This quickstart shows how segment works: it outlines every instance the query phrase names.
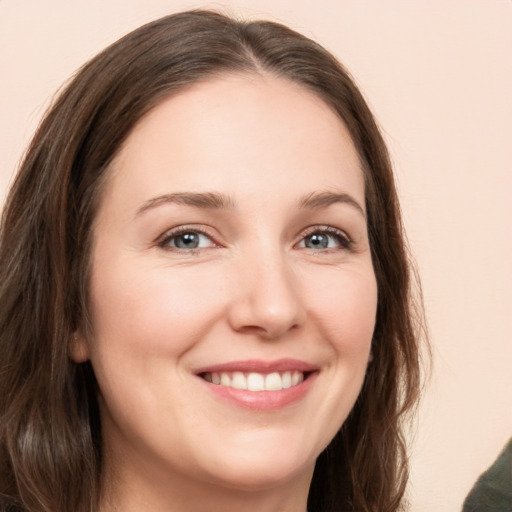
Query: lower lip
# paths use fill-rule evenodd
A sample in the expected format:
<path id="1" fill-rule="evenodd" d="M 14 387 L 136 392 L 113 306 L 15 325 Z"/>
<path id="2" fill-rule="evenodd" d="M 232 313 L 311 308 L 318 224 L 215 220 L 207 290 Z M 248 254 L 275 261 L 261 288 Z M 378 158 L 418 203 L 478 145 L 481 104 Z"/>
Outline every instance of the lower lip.
<path id="1" fill-rule="evenodd" d="M 266 411 L 270 412 L 282 409 L 303 399 L 311 388 L 313 383 L 317 376 L 317 371 L 308 375 L 306 379 L 299 384 L 286 389 L 271 391 L 254 391 L 242 390 L 216 384 L 210 383 L 199 377 L 211 392 L 222 399 L 244 408 L 256 411 Z"/>

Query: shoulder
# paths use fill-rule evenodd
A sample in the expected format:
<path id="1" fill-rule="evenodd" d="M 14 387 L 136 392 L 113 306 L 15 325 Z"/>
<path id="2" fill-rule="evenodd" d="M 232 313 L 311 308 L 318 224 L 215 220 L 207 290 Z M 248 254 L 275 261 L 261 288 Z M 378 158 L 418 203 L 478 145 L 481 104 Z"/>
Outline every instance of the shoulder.
<path id="1" fill-rule="evenodd" d="M 510 485 L 510 476 L 512 473 L 512 437 L 491 467 L 481 475 L 464 501 L 463 512 L 503 512 L 512 510 L 512 488 Z"/>

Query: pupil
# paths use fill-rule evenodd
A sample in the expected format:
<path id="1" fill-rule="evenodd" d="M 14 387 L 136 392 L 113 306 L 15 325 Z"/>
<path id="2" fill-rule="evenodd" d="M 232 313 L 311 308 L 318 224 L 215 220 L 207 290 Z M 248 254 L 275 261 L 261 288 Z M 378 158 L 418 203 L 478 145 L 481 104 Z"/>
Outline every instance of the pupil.
<path id="1" fill-rule="evenodd" d="M 322 234 L 316 234 L 312 235 L 308 238 L 307 243 L 310 247 L 317 248 L 327 248 L 328 244 L 328 240 L 326 236 Z"/>
<path id="2" fill-rule="evenodd" d="M 185 233 L 177 238 L 175 242 L 176 247 L 181 248 L 197 248 L 199 240 L 198 239 L 197 233 Z"/>

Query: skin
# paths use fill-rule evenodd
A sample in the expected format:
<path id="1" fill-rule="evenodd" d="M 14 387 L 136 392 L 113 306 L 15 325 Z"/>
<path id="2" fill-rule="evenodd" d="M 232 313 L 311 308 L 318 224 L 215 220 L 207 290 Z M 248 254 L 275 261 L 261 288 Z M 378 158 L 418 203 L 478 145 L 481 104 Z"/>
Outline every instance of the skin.
<path id="1" fill-rule="evenodd" d="M 367 366 L 376 313 L 377 291 L 366 228 L 364 179 L 357 154 L 345 125 L 324 102 L 303 88 L 284 79 L 266 76 L 228 75 L 204 81 L 162 102 L 137 124 L 112 165 L 95 222 L 90 295 L 93 333 L 89 340 L 81 336 L 72 354 L 75 361 L 91 360 L 98 381 L 105 446 L 105 492 L 100 511 L 277 511 L 304 512 L 315 460 L 346 419 L 360 391 Z M 316 370 L 306 393 L 299 400 L 273 410 L 255 410 L 217 396 L 197 373 L 198 368 L 240 360 L 273 361 L 289 357 L 313 364 Z M 215 193 L 230 197 L 222 209 L 154 199 L 177 193 Z M 196 249 L 175 247 L 184 239 L 172 235 L 182 225 L 187 232 L 202 231 Z M 324 193 L 343 194 L 332 204 L 301 205 L 305 198 Z M 312 232 L 328 243 L 326 247 L 312 244 Z"/>

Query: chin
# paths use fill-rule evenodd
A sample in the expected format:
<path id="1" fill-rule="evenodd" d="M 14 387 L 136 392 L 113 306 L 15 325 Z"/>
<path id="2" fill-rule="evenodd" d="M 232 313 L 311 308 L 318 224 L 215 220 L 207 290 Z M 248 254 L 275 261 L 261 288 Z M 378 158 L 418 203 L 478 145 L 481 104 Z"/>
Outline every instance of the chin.
<path id="1" fill-rule="evenodd" d="M 226 458 L 223 462 L 215 461 L 215 483 L 220 484 L 224 487 L 246 491 L 257 491 L 279 487 L 303 478 L 310 479 L 312 476 L 316 460 L 315 458 L 307 459 L 298 449 L 294 457 L 292 451 L 283 447 L 266 454 L 262 453 L 244 454 Z"/>
<path id="2" fill-rule="evenodd" d="M 281 468 L 277 471 L 266 466 L 266 468 L 246 468 L 240 471 L 236 471 L 231 474 L 226 475 L 221 484 L 223 487 L 244 492 L 271 490 L 275 488 L 281 488 L 297 480 L 309 475 L 310 479 L 313 473 L 314 465 L 310 469 L 309 465 L 305 467 Z"/>

